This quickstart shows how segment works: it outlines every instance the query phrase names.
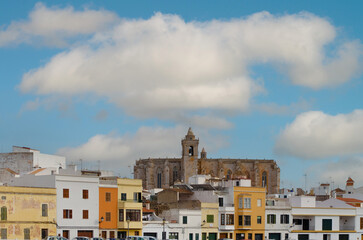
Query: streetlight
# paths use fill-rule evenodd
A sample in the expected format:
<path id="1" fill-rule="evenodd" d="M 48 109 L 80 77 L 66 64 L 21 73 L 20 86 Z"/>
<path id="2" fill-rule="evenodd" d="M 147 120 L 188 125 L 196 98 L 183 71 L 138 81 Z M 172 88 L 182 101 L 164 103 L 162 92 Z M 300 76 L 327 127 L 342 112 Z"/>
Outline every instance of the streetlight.
<path id="1" fill-rule="evenodd" d="M 103 222 L 104 218 L 103 216 L 102 216 L 99 222 L 99 224 Z"/>
<path id="2" fill-rule="evenodd" d="M 166 236 L 165 227 L 165 218 L 163 218 L 163 228 L 162 239 L 165 240 L 166 240 Z"/>
<path id="3" fill-rule="evenodd" d="M 129 239 L 129 227 L 130 221 L 130 217 L 127 217 L 128 231 L 127 235 L 127 239 Z"/>

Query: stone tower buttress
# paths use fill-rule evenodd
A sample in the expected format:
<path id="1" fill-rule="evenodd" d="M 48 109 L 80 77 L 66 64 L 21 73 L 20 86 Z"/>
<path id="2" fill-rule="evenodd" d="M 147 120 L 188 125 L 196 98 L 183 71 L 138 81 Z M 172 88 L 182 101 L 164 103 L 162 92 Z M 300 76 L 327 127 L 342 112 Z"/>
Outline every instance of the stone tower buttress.
<path id="1" fill-rule="evenodd" d="M 184 139 L 183 138 L 181 142 L 182 146 L 182 178 L 183 182 L 188 183 L 188 181 L 189 177 L 194 175 L 198 173 L 198 159 L 199 153 L 198 151 L 199 139 L 196 139 L 194 133 L 193 133 L 191 128 L 189 128 L 188 132 Z"/>

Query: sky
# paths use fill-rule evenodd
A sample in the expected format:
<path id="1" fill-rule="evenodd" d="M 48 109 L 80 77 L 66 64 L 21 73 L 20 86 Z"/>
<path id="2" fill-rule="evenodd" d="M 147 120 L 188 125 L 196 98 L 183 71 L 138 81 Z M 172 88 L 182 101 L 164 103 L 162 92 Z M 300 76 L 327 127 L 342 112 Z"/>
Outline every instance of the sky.
<path id="1" fill-rule="evenodd" d="M 280 168 L 281 187 L 309 187 L 324 183 L 343 188 L 348 177 L 352 177 L 359 187 L 363 182 L 363 176 L 360 171 L 363 161 L 362 51 L 363 29 L 361 25 L 363 2 L 351 0 L 348 4 L 339 1 L 241 1 L 0 1 L 0 74 L 1 79 L 0 98 L 0 152 L 10 152 L 13 145 L 30 147 L 46 153 L 66 156 L 68 162 L 79 164 L 81 158 L 84 167 L 111 170 L 121 176 L 131 177 L 133 165 L 137 159 L 152 157 L 181 157 L 181 141 L 190 126 L 211 158 L 275 159 Z"/>

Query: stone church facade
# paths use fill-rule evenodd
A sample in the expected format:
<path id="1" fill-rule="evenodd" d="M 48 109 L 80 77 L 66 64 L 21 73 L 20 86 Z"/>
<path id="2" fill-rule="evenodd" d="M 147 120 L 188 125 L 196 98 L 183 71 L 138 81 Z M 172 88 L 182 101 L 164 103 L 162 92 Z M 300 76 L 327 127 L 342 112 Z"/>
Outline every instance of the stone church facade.
<path id="1" fill-rule="evenodd" d="M 207 154 L 203 147 L 199 158 L 199 139 L 197 139 L 190 127 L 187 134 L 181 142 L 182 148 L 182 154 L 181 158 L 153 158 L 137 160 L 134 169 L 134 179 L 142 179 L 144 189 L 163 188 L 168 188 L 176 182 L 188 182 L 189 177 L 198 174 L 206 174 L 222 179 L 246 178 L 251 179 L 252 186 L 261 187 L 266 187 L 268 193 L 278 193 L 280 181 L 280 170 L 275 161 L 273 160 L 245 159 L 224 159 L 220 158 L 216 159 L 207 158 Z"/>

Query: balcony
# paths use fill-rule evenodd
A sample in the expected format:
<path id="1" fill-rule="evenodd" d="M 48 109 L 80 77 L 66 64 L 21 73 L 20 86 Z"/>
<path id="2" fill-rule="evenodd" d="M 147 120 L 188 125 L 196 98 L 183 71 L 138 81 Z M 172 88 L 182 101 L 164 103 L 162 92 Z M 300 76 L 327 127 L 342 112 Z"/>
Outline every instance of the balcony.
<path id="1" fill-rule="evenodd" d="M 118 203 L 118 208 L 121 209 L 129 208 L 134 209 L 140 209 L 141 211 L 142 207 L 142 202 L 135 201 L 133 200 L 129 200 L 123 201 L 119 200 Z"/>

